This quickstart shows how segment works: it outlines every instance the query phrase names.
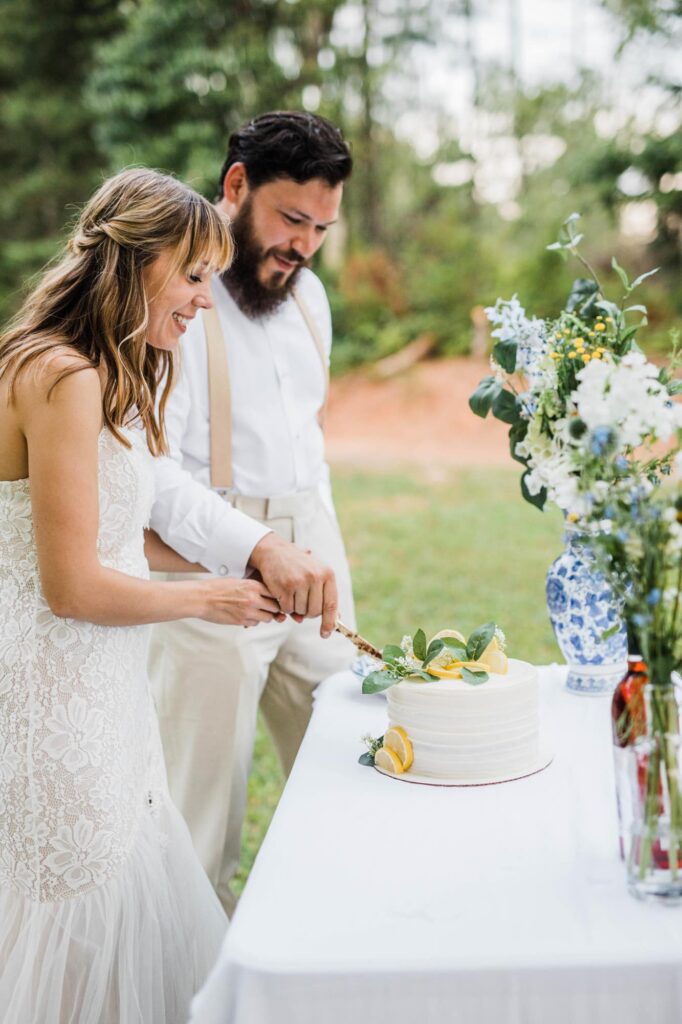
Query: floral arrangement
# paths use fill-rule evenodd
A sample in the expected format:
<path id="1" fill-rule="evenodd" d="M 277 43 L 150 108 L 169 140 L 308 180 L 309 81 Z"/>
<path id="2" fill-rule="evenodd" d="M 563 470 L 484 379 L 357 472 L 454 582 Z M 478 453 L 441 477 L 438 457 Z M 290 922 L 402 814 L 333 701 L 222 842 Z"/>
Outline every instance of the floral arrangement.
<path id="1" fill-rule="evenodd" d="M 509 425 L 511 455 L 526 467 L 520 482 L 524 498 L 541 509 L 550 499 L 574 521 L 589 516 L 593 505 L 604 499 L 612 480 L 604 475 L 604 457 L 609 455 L 608 470 L 624 476 L 634 467 L 640 477 L 654 481 L 669 472 L 670 455 L 649 456 L 643 460 L 637 449 L 650 449 L 655 442 L 670 440 L 682 425 L 682 410 L 670 400 L 681 388 L 672 375 L 680 359 L 676 344 L 671 365 L 661 369 L 648 361 L 635 343 L 636 332 L 647 323 L 645 306 L 628 304 L 631 293 L 656 270 L 647 272 L 631 282 L 615 259 L 611 263 L 624 290 L 621 305 L 606 299 L 599 279 L 578 248 L 583 236 L 576 232 L 577 213 L 565 221 L 559 240 L 548 248 L 577 257 L 592 275 L 575 281 L 564 310 L 554 319 L 529 318 L 515 295 L 511 300 L 500 300 L 486 310 L 495 338 L 491 362 L 493 374 L 483 379 L 469 401 L 472 411 L 483 418 L 489 413 Z"/>

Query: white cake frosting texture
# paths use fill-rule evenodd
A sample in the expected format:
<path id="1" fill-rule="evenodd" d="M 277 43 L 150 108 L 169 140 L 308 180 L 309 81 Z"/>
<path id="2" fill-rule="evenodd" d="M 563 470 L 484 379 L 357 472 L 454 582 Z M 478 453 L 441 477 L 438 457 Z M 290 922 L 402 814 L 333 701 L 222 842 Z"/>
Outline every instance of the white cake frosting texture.
<path id="1" fill-rule="evenodd" d="M 456 783 L 482 783 L 517 777 L 537 770 L 539 754 L 538 678 L 536 667 L 520 660 L 510 659 L 507 673 L 503 675 L 491 673 L 487 681 L 474 686 L 459 679 L 435 680 L 431 682 L 402 681 L 387 690 L 389 725 L 403 727 L 412 744 L 415 758 L 408 774 Z"/>

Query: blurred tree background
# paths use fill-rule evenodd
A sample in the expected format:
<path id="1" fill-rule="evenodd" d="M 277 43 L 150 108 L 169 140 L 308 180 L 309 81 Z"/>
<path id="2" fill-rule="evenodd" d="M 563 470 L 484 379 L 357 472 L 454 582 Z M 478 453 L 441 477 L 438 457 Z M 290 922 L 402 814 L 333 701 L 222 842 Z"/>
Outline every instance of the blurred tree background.
<path id="1" fill-rule="evenodd" d="M 675 56 L 682 36 L 682 1 L 674 0 L 178 0 L 0 0 L 0 233 L 0 318 L 4 321 L 16 309 L 31 277 L 57 250 L 75 211 L 107 173 L 138 162 L 176 173 L 213 198 L 229 131 L 261 110 L 283 108 L 314 109 L 342 126 L 353 147 L 357 167 L 345 197 L 343 222 L 326 243 L 318 269 L 329 287 L 335 317 L 337 370 L 389 354 L 427 334 L 440 355 L 469 351 L 475 307 L 515 291 L 533 312 L 550 313 L 565 297 L 573 271 L 544 248 L 573 209 L 583 212 L 588 250 L 596 266 L 607 268 L 614 251 L 624 265 L 638 271 L 660 264 L 661 272 L 646 287 L 654 344 L 662 345 L 682 311 L 682 82 Z M 568 29 L 565 47 L 549 33 L 544 71 L 539 72 L 527 29 L 562 17 Z"/>

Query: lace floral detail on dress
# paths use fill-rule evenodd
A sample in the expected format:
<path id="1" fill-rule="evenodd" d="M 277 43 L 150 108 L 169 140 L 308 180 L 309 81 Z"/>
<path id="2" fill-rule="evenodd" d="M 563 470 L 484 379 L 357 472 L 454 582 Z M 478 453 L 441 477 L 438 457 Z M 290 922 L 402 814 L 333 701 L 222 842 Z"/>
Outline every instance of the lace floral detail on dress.
<path id="1" fill-rule="evenodd" d="M 147 627 L 109 627 L 54 616 L 42 595 L 32 524 L 29 481 L 0 482 L 0 851 L 0 878 L 18 891 L 44 901 L 63 900 L 102 884 L 117 870 L 134 840 L 141 815 L 150 813 L 147 794 L 164 778 L 146 675 Z M 143 432 L 126 431 L 133 447 L 127 450 L 105 429 L 99 438 L 99 505 L 98 555 L 102 564 L 133 576 L 149 577 L 143 549 L 143 530 L 148 521 L 153 495 L 153 471 Z"/>

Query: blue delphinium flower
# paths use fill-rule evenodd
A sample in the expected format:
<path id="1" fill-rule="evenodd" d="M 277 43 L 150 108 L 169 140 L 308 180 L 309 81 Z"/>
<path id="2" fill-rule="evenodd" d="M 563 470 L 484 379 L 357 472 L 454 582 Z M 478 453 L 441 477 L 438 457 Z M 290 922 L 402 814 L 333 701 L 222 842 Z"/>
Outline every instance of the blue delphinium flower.
<path id="1" fill-rule="evenodd" d="M 590 451 L 596 456 L 602 456 L 607 452 L 615 440 L 615 436 L 613 430 L 607 426 L 599 426 L 594 429 L 590 441 Z"/>

